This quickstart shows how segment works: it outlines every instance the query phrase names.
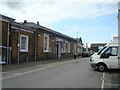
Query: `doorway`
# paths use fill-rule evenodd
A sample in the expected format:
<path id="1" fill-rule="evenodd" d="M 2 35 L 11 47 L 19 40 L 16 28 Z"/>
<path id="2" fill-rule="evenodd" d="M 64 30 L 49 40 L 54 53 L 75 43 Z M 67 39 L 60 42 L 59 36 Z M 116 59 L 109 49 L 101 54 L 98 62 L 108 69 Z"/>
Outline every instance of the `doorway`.
<path id="1" fill-rule="evenodd" d="M 57 42 L 56 47 L 56 57 L 59 58 L 61 57 L 61 43 L 59 42 Z"/>

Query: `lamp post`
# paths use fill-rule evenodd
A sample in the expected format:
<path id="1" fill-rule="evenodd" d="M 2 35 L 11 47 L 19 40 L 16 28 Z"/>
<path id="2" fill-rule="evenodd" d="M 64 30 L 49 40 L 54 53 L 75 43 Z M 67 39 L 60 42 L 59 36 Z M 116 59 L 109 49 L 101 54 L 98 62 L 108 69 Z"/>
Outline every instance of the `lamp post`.
<path id="1" fill-rule="evenodd" d="M 120 0 L 118 3 L 118 67 L 120 67 Z"/>

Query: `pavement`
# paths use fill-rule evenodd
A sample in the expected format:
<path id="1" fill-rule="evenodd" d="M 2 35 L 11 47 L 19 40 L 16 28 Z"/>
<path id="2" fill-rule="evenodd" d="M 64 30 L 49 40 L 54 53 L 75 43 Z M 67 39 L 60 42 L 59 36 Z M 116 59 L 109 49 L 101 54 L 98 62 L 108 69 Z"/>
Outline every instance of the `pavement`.
<path id="1" fill-rule="evenodd" d="M 32 61 L 21 63 L 10 64 L 6 65 L 8 64 L 4 65 L 1 65 L 0 68 L 2 67 L 2 70 L 0 69 L 2 72 L 12 70 L 23 68 L 34 66 L 39 65 L 45 64 L 49 63 L 58 62 L 64 61 L 73 60 L 74 57 L 71 58 L 61 59 L 45 60 L 37 61 Z M 79 58 L 81 57 L 76 57 Z"/>

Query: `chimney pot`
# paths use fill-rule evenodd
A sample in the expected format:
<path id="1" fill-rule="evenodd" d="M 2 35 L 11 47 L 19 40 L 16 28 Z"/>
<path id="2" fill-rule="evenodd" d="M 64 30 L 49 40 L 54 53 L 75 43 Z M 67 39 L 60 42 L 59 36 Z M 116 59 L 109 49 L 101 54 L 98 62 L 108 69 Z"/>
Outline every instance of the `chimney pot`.
<path id="1" fill-rule="evenodd" d="M 39 22 L 37 20 L 37 25 L 39 25 Z"/>
<path id="2" fill-rule="evenodd" d="M 24 23 L 27 23 L 27 20 L 24 20 Z"/>

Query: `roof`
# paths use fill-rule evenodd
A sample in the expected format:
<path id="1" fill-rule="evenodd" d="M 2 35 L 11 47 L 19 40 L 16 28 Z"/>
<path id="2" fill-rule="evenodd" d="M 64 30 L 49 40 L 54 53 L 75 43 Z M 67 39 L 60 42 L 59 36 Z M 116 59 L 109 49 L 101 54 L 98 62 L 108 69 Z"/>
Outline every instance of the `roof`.
<path id="1" fill-rule="evenodd" d="M 35 29 L 40 29 L 56 34 L 54 35 L 58 35 L 72 40 L 77 41 L 75 38 L 71 37 L 56 31 L 45 27 L 38 24 L 33 23 L 35 22 L 30 22 L 22 23 L 24 22 L 20 23 L 14 21 L 16 20 L 7 16 L 1 15 L 0 13 L 0 20 L 3 20 L 4 18 L 4 21 L 8 21 L 11 22 L 12 26 L 14 26 L 20 28 L 27 29 L 28 30 L 35 31 Z"/>
<path id="2" fill-rule="evenodd" d="M 29 27 L 17 22 L 14 22 L 10 24 L 15 27 L 22 29 L 20 28 L 31 31 L 36 31 L 30 27 Z"/>
<path id="3" fill-rule="evenodd" d="M 8 21 L 15 21 L 15 19 L 9 17 L 4 15 L 0 14 L 0 20 L 4 20 L 4 19 Z"/>
<path id="4" fill-rule="evenodd" d="M 23 24 L 26 25 L 26 26 L 38 29 L 40 29 L 53 33 L 57 35 L 59 35 L 63 37 L 71 39 L 77 41 L 76 39 L 61 33 L 51 29 L 45 27 L 34 23 L 32 22 L 28 22 Z"/>

